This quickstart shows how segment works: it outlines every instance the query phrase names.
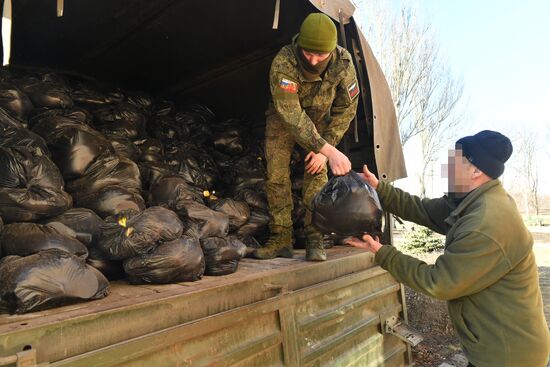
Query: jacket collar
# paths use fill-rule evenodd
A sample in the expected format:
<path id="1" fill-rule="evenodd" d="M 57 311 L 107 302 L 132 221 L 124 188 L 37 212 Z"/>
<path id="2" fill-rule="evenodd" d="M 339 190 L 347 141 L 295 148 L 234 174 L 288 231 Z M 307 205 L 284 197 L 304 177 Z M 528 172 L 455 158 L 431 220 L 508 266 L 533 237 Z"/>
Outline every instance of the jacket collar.
<path id="1" fill-rule="evenodd" d="M 494 179 L 489 181 L 477 188 L 470 192 L 467 196 L 450 214 L 445 220 L 446 223 L 451 226 L 454 225 L 460 216 L 471 204 L 479 199 L 483 195 L 488 191 L 492 189 L 497 186 L 501 186 L 499 179 Z"/>

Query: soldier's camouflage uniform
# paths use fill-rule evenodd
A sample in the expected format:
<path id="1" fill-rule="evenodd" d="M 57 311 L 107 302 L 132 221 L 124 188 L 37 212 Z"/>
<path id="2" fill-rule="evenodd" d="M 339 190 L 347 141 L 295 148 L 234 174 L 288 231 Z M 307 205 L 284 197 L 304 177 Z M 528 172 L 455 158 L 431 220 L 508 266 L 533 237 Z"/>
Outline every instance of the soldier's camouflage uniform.
<path id="1" fill-rule="evenodd" d="M 340 47 L 334 51 L 334 55 L 322 78 L 309 81 L 301 73 L 295 53 L 296 49 L 295 44 L 284 46 L 273 60 L 270 72 L 270 86 L 272 98 L 266 113 L 266 134 L 267 184 L 266 188 L 271 218 L 270 226 L 272 230 L 275 226 L 292 227 L 291 211 L 293 206 L 290 177 L 290 160 L 294 145 L 298 143 L 307 153 L 311 151 L 318 153 L 325 143 L 336 146 L 343 137 L 356 113 L 359 90 L 352 58 L 348 51 Z M 311 201 L 327 181 L 327 169 L 326 165 L 320 173 L 314 175 L 304 172 L 303 197 L 304 203 L 308 209 L 305 220 L 305 226 L 311 223 Z"/>

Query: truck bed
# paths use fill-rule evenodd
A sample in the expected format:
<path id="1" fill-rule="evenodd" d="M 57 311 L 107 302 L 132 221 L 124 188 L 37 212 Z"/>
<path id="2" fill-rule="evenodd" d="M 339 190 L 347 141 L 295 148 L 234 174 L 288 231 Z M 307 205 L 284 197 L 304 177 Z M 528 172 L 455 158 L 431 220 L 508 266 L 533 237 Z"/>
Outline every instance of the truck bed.
<path id="1" fill-rule="evenodd" d="M 278 365 L 307 365 L 316 363 L 335 353 L 334 343 L 352 342 L 354 348 L 368 339 L 370 344 L 377 345 L 388 365 L 404 365 L 408 348 L 394 336 L 384 337 L 379 332 L 381 315 L 403 313 L 401 287 L 387 272 L 374 264 L 372 255 L 351 247 L 337 246 L 328 250 L 328 262 L 306 262 L 304 250 L 297 250 L 294 259 L 277 258 L 270 260 L 242 259 L 236 273 L 224 276 L 204 276 L 200 281 L 165 285 L 130 285 L 125 281 L 111 282 L 111 293 L 106 298 L 23 315 L 0 315 L 0 358 L 32 347 L 37 353 L 37 363 L 49 362 L 53 365 L 96 366 L 119 365 L 121 357 L 125 362 L 120 365 L 171 365 L 185 357 L 194 356 L 187 365 L 202 365 L 217 361 L 224 366 L 229 354 L 240 365 Z M 343 350 L 337 353 L 340 359 L 347 354 Z"/>

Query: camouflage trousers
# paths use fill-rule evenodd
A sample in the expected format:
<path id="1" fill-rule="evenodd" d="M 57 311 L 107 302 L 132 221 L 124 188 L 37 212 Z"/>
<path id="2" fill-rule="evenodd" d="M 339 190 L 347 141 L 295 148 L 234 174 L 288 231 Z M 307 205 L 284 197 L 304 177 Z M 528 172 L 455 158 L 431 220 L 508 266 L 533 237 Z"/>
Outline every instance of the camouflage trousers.
<path id="1" fill-rule="evenodd" d="M 290 133 L 284 129 L 277 129 L 276 132 L 268 128 L 266 132 L 265 147 L 267 166 L 267 177 L 266 190 L 271 220 L 270 225 L 271 230 L 275 226 L 292 227 L 292 214 L 293 204 L 290 173 L 290 168 L 291 156 L 295 145 L 295 141 Z M 304 204 L 306 208 L 305 225 L 311 224 L 311 206 L 313 197 L 317 194 L 328 181 L 327 174 L 327 168 L 325 164 L 321 172 L 312 175 L 304 171 L 304 179 L 302 191 L 302 196 Z"/>

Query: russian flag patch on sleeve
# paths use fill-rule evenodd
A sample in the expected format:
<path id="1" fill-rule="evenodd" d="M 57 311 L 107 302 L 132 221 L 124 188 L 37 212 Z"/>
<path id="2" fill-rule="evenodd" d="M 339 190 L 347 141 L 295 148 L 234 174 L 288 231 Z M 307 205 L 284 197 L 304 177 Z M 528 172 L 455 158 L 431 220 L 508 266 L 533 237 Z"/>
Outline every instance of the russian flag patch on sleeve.
<path id="1" fill-rule="evenodd" d="M 354 99 L 353 98 L 358 95 L 359 91 L 359 89 L 356 81 L 354 81 L 348 88 L 348 92 L 350 99 Z"/>
<path id="2" fill-rule="evenodd" d="M 279 87 L 285 91 L 291 93 L 297 93 L 298 89 L 298 85 L 297 83 L 285 78 L 281 78 L 280 82 L 279 83 Z"/>

